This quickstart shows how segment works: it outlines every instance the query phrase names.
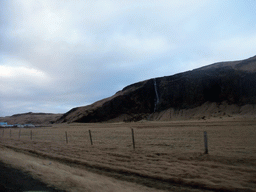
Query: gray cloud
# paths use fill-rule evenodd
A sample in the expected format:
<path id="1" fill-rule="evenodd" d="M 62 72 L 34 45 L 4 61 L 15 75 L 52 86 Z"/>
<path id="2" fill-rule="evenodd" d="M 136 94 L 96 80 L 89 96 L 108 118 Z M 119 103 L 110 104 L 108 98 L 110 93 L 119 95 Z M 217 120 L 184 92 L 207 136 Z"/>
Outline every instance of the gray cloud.
<path id="1" fill-rule="evenodd" d="M 0 1 L 0 37 L 1 41 L 0 48 L 0 116 L 11 115 L 15 113 L 32 111 L 39 112 L 65 112 L 73 107 L 89 104 L 103 98 L 110 96 L 127 85 L 150 78 L 169 75 L 203 66 L 217 61 L 243 59 L 254 55 L 256 38 L 254 34 L 256 30 L 254 23 L 256 18 L 254 10 L 256 3 L 252 2 L 215 1 L 211 0 L 191 1 L 129 1 L 116 1 L 112 0 L 104 1 L 71 1 L 49 0 L 40 1 L 18 0 Z"/>

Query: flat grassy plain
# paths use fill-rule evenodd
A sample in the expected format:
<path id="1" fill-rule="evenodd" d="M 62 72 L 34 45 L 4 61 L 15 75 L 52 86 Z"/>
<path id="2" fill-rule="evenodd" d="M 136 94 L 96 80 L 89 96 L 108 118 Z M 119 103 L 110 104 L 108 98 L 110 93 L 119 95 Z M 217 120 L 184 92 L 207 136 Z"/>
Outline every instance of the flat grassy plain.
<path id="1" fill-rule="evenodd" d="M 171 186 L 182 186 L 197 190 L 230 191 L 256 191 L 256 119 L 230 119 L 228 120 L 214 120 L 158 122 L 116 123 L 72 124 L 58 124 L 48 128 L 18 129 L 0 129 L 0 144 L 17 151 L 32 154 L 40 157 L 53 159 L 61 162 L 67 164 L 122 180 L 141 184 L 153 188 L 164 190 L 171 190 Z M 204 154 L 204 131 L 207 131 L 209 154 Z M 135 146 L 135 151 L 133 148 L 131 128 L 134 130 Z M 89 129 L 91 132 L 93 145 L 91 145 L 89 134 Z M 68 143 L 66 143 L 66 131 L 68 138 Z"/>

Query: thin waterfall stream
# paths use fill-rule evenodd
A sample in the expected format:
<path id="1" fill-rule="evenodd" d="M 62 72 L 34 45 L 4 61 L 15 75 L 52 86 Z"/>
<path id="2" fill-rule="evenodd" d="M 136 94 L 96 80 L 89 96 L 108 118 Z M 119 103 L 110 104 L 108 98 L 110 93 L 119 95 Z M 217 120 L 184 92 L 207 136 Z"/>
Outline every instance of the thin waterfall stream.
<path id="1" fill-rule="evenodd" d="M 158 103 L 159 103 L 159 97 L 157 89 L 156 79 L 154 79 L 154 86 L 156 97 L 154 109 L 154 113 L 156 111 Z"/>

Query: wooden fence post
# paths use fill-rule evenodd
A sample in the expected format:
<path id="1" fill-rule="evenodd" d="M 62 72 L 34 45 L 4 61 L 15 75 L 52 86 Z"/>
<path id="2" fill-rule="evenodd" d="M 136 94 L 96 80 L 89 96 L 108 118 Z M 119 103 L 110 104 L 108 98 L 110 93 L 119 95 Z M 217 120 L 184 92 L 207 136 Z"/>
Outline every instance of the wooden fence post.
<path id="1" fill-rule="evenodd" d="M 66 142 L 68 145 L 68 138 L 67 131 L 65 132 L 66 138 Z"/>
<path id="2" fill-rule="evenodd" d="M 208 154 L 208 144 L 207 137 L 207 133 L 208 132 L 204 131 L 204 142 L 205 150 L 205 154 Z"/>
<path id="3" fill-rule="evenodd" d="M 132 133 L 132 136 L 133 148 L 135 151 L 135 145 L 134 132 L 133 128 L 131 129 Z"/>
<path id="4" fill-rule="evenodd" d="M 2 137 L 4 137 L 4 128 L 2 132 Z"/>
<path id="5" fill-rule="evenodd" d="M 89 130 L 89 134 L 91 145 L 93 145 L 92 137 L 91 132 L 91 130 Z"/>
<path id="6" fill-rule="evenodd" d="M 32 141 L 32 129 L 30 132 L 30 138 Z"/>
<path id="7" fill-rule="evenodd" d="M 10 130 L 10 139 L 12 135 L 11 132 L 11 128 Z"/>
<path id="8" fill-rule="evenodd" d="M 19 129 L 19 138 L 20 140 L 21 130 L 21 129 Z"/>

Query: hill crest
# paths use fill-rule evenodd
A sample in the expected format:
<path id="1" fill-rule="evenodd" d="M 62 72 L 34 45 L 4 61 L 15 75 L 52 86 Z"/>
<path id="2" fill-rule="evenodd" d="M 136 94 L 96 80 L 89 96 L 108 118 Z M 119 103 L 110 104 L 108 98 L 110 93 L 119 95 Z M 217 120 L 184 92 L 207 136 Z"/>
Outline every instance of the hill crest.
<path id="1" fill-rule="evenodd" d="M 57 122 L 61 123 L 66 122 L 92 122 L 115 121 L 129 121 L 150 120 L 162 120 L 156 115 L 168 111 L 169 117 L 165 120 L 171 120 L 175 119 L 175 115 L 182 111 L 195 109 L 206 104 L 210 106 L 215 103 L 216 106 L 234 105 L 240 108 L 247 105 L 251 105 L 253 109 L 256 102 L 256 56 L 245 60 L 217 63 L 182 73 L 177 74 L 170 76 L 160 77 L 139 82 L 125 87 L 114 95 L 108 98 L 96 102 L 87 106 L 74 108 L 60 117 Z"/>
<path id="2" fill-rule="evenodd" d="M 2 122 L 6 122 L 9 124 L 26 124 L 43 125 L 48 125 L 53 123 L 63 115 L 63 114 L 44 113 L 37 113 L 29 112 L 27 113 L 15 114 L 11 116 L 1 117 L 0 116 L 0 121 Z"/>

